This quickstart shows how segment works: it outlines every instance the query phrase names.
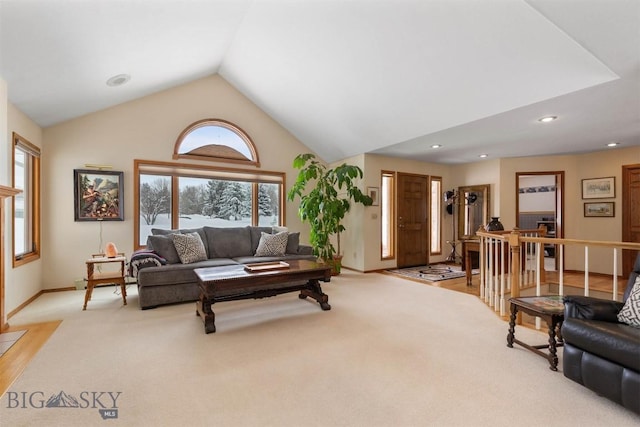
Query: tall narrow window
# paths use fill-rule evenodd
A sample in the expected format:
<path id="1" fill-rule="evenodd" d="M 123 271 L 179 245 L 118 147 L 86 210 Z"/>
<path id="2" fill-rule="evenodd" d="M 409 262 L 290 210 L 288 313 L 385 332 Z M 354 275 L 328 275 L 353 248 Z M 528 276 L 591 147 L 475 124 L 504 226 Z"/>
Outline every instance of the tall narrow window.
<path id="1" fill-rule="evenodd" d="M 430 254 L 436 255 L 442 253 L 441 234 L 442 185 L 442 178 L 432 176 L 430 179 L 430 189 L 431 193 L 430 202 L 431 202 L 430 209 Z"/>
<path id="2" fill-rule="evenodd" d="M 13 266 L 16 267 L 39 258 L 40 254 L 40 149 L 16 133 L 13 133 L 13 175 L 12 186 L 23 191 L 13 198 Z"/>
<path id="3" fill-rule="evenodd" d="M 381 259 L 393 259 L 395 255 L 395 212 L 394 208 L 395 204 L 395 172 L 382 171 L 380 203 L 381 205 L 381 236 L 382 240 L 381 251 Z"/>

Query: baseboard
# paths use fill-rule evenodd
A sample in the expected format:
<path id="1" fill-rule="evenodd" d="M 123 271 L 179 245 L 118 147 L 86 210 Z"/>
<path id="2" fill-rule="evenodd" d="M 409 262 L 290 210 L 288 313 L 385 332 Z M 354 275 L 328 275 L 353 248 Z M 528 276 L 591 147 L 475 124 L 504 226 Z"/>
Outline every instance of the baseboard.
<path id="1" fill-rule="evenodd" d="M 76 290 L 76 287 L 68 287 L 66 288 L 61 288 L 47 289 L 41 290 L 7 314 L 7 321 L 9 319 L 38 298 L 40 296 L 45 293 L 58 292 Z"/>

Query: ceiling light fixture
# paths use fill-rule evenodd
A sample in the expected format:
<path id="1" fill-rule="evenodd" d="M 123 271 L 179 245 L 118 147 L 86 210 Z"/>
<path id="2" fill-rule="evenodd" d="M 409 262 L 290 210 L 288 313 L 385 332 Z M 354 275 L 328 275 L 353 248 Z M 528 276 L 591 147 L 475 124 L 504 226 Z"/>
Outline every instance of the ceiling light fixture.
<path id="1" fill-rule="evenodd" d="M 540 122 L 545 123 L 553 121 L 557 119 L 557 116 L 545 116 L 537 120 Z"/>
<path id="2" fill-rule="evenodd" d="M 126 83 L 131 79 L 130 75 L 126 74 L 121 74 L 113 76 L 106 81 L 106 84 L 111 87 L 120 86 Z"/>
<path id="3" fill-rule="evenodd" d="M 611 142 L 605 145 L 608 147 L 614 147 L 620 145 L 620 143 L 618 142 Z"/>
<path id="4" fill-rule="evenodd" d="M 483 154 L 485 153 L 481 154 L 477 157 L 483 158 L 487 158 L 488 156 L 488 154 Z"/>
<path id="5" fill-rule="evenodd" d="M 435 149 L 440 148 L 443 146 L 440 144 L 434 144 L 430 146 L 432 147 L 431 148 Z"/>

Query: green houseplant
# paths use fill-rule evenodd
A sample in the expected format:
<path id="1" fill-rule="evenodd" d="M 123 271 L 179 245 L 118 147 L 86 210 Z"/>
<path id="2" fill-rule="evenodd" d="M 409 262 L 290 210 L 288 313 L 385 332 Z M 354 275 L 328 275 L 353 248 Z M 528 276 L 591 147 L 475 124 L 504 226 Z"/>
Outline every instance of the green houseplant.
<path id="1" fill-rule="evenodd" d="M 356 180 L 363 178 L 363 171 L 357 166 L 344 163 L 334 168 L 328 168 L 316 159 L 314 154 L 300 154 L 293 160 L 293 167 L 299 170 L 296 181 L 286 196 L 292 202 L 297 196 L 301 198 L 298 213 L 302 221 L 310 223 L 310 243 L 314 249 L 314 254 L 334 267 L 334 274 L 339 274 L 341 265 L 340 233 L 345 230 L 342 221 L 349 210 L 352 202 L 361 203 L 366 206 L 372 205 L 373 200 L 356 186 Z M 335 233 L 337 240 L 337 251 L 331 242 L 331 238 Z"/>

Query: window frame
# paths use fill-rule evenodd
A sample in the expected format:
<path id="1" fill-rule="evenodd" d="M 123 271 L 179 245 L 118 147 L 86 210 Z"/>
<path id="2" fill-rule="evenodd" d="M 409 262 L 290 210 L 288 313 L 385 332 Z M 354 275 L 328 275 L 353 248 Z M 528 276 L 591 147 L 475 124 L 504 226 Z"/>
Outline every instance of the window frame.
<path id="1" fill-rule="evenodd" d="M 226 120 L 211 118 L 207 118 L 195 122 L 191 124 L 181 132 L 176 141 L 174 148 L 173 159 L 184 159 L 197 160 L 216 161 L 228 163 L 236 163 L 250 165 L 259 167 L 260 163 L 257 150 L 252 140 L 246 132 L 236 125 Z M 215 126 L 224 128 L 234 133 L 244 142 L 252 157 L 251 159 L 242 159 L 227 157 L 223 155 L 203 154 L 183 154 L 179 153 L 181 145 L 188 136 L 193 132 L 199 129 L 208 126 Z"/>
<path id="2" fill-rule="evenodd" d="M 442 177 L 438 176 L 429 176 L 429 192 L 430 196 L 429 201 L 429 215 L 430 219 L 429 224 L 429 255 L 442 255 L 442 207 Z M 435 182 L 439 183 L 439 188 L 437 192 L 433 192 L 433 186 Z M 438 250 L 434 250 L 434 238 L 437 238 L 437 242 Z M 434 219 L 437 219 L 437 225 L 434 225 Z"/>
<path id="3" fill-rule="evenodd" d="M 16 230 L 16 210 L 17 206 L 16 197 L 12 197 L 12 266 L 15 268 L 39 259 L 41 251 L 41 234 L 40 230 L 41 214 L 40 210 L 41 206 L 41 149 L 17 133 L 13 131 L 12 136 L 12 187 L 21 189 L 24 197 L 25 203 L 25 232 L 28 236 L 26 240 L 31 246 L 31 250 L 26 250 L 26 247 L 24 253 L 16 254 L 16 241 L 17 237 Z M 25 177 L 28 182 L 25 182 L 24 188 L 17 187 L 16 178 L 16 149 L 19 149 L 25 153 L 25 156 L 29 156 L 29 162 L 25 161 L 25 169 L 26 167 Z M 26 208 L 27 204 L 29 209 Z"/>
<path id="4" fill-rule="evenodd" d="M 252 183 L 252 225 L 258 226 L 259 217 L 258 208 L 258 184 L 263 183 L 276 184 L 280 185 L 279 213 L 281 226 L 286 226 L 285 192 L 286 180 L 286 173 L 260 170 L 261 171 L 220 167 L 212 167 L 208 165 L 202 165 L 153 161 L 134 159 L 134 230 L 133 234 L 135 251 L 145 246 L 140 243 L 140 175 L 159 175 L 171 177 L 171 229 L 179 229 L 179 223 L 179 177 L 190 177 L 208 179 L 223 179 L 239 181 L 247 181 Z"/>
<path id="5" fill-rule="evenodd" d="M 392 260 L 396 258 L 396 225 L 395 221 L 396 187 L 396 172 L 393 171 L 381 170 L 381 181 L 380 202 L 381 216 L 380 220 L 381 228 L 381 237 L 380 252 L 381 260 Z M 385 216 L 388 217 L 387 231 L 389 238 L 386 245 L 388 254 L 384 254 L 385 241 L 384 243 Z M 388 187 L 388 192 L 385 192 L 385 178 L 391 181 Z M 385 206 L 388 208 L 385 214 Z"/>

